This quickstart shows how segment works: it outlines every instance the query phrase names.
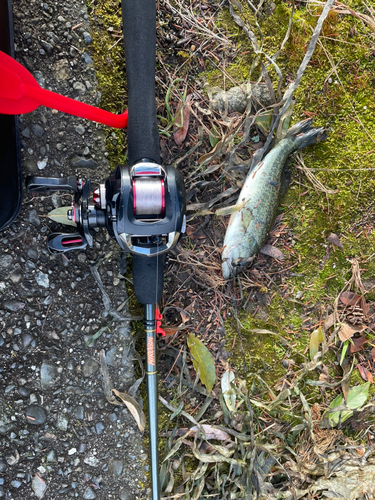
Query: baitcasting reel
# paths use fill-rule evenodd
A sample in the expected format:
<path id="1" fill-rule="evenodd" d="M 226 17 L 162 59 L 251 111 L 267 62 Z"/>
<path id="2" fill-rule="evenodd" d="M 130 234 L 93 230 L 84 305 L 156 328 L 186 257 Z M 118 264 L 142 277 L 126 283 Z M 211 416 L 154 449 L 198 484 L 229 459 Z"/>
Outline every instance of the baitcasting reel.
<path id="1" fill-rule="evenodd" d="M 137 162 L 133 167 L 119 166 L 104 183 L 92 192 L 93 204 L 89 204 L 91 185 L 90 179 L 85 182 L 74 177 L 62 178 L 46 178 L 33 176 L 27 177 L 26 184 L 28 190 L 35 192 L 66 191 L 75 193 L 74 201 L 66 216 L 77 224 L 78 233 L 54 233 L 49 235 L 47 242 L 48 249 L 52 254 L 63 253 L 93 245 L 93 228 L 104 227 L 126 252 L 146 257 L 152 257 L 167 252 L 176 244 L 181 234 L 185 232 L 186 220 L 185 211 L 186 197 L 184 184 L 180 173 L 172 166 L 163 167 L 150 161 Z"/>

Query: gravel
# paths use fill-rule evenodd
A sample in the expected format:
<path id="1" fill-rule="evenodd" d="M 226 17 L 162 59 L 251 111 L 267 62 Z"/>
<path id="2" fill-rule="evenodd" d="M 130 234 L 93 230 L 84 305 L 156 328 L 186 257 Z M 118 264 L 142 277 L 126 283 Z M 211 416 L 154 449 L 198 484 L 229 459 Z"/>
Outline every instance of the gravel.
<path id="1" fill-rule="evenodd" d="M 145 498 L 143 486 L 147 481 L 144 468 L 138 458 L 142 453 L 142 437 L 132 416 L 125 407 L 114 407 L 104 398 L 98 353 L 103 349 L 106 355 L 110 377 L 116 390 L 125 391 L 134 383 L 133 354 L 134 350 L 129 323 L 116 320 L 106 315 L 101 292 L 90 271 L 90 266 L 96 264 L 113 310 L 128 299 L 124 282 L 116 277 L 126 264 L 118 246 L 101 231 L 96 232 L 93 249 L 63 255 L 50 255 L 46 247 L 46 238 L 53 232 L 67 232 L 75 230 L 52 221 L 45 216 L 57 206 L 71 206 L 71 197 L 65 193 L 31 195 L 25 191 L 21 213 L 13 224 L 0 234 L 0 497 L 12 500 L 91 498 L 111 500 Z M 100 100 L 95 71 L 90 54 L 91 33 L 85 1 L 19 0 L 13 3 L 15 26 L 15 58 L 33 74 L 42 87 L 97 106 Z M 116 165 L 108 165 L 103 127 L 41 106 L 33 112 L 20 117 L 21 154 L 24 174 L 52 177 L 71 176 L 90 179 L 94 183 L 103 182 Z M 105 332 L 89 346 L 84 342 L 104 326 Z M 129 312 L 124 307 L 121 312 L 125 316 Z"/>

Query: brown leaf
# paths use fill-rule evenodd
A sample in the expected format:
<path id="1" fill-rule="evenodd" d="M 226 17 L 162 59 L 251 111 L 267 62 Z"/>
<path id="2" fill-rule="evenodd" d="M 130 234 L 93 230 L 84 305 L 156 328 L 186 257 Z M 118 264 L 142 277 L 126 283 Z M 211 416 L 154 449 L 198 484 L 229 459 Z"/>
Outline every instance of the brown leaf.
<path id="1" fill-rule="evenodd" d="M 184 311 L 180 311 L 180 313 L 182 321 L 184 324 L 188 322 L 189 320 L 190 322 L 190 315 Z"/>
<path id="2" fill-rule="evenodd" d="M 319 381 L 326 382 L 326 383 L 330 383 L 330 379 L 328 371 L 328 366 L 324 365 L 323 366 L 322 371 L 319 376 Z"/>
<path id="3" fill-rule="evenodd" d="M 324 328 L 325 332 L 327 330 L 335 324 L 335 313 L 331 313 L 327 318 L 324 324 Z"/>
<path id="4" fill-rule="evenodd" d="M 191 103 L 190 105 L 191 95 L 189 94 L 186 98 L 183 105 L 182 114 L 182 124 L 181 121 L 181 103 L 178 107 L 176 112 L 176 116 L 174 128 L 173 137 L 177 145 L 181 145 L 185 139 L 188 131 L 190 119 Z"/>
<path id="5" fill-rule="evenodd" d="M 372 384 L 373 382 L 373 377 L 370 371 L 362 365 L 358 363 L 357 367 L 359 372 L 361 376 L 365 381 L 370 381 Z"/>
<path id="6" fill-rule="evenodd" d="M 284 260 L 284 254 L 279 249 L 272 245 L 267 244 L 265 245 L 264 245 L 260 251 L 260 253 L 264 254 L 278 260 Z"/>
<path id="7" fill-rule="evenodd" d="M 353 292 L 347 291 L 348 292 L 343 292 L 340 296 L 340 301 L 346 306 L 353 306 L 357 304 L 361 298 L 358 294 Z"/>
<path id="8" fill-rule="evenodd" d="M 352 354 L 358 352 L 362 350 L 364 344 L 366 343 L 367 339 L 366 340 L 366 335 L 363 335 L 359 337 L 352 340 L 353 344 L 350 344 L 350 354 Z"/>
<path id="9" fill-rule="evenodd" d="M 135 399 L 124 392 L 120 392 L 113 388 L 112 391 L 127 407 L 136 421 L 140 431 L 143 432 L 146 424 L 146 419 L 145 415 L 143 411 Z"/>
<path id="10" fill-rule="evenodd" d="M 361 296 L 360 301 L 360 306 L 362 309 L 365 316 L 367 316 L 369 312 L 369 305 L 366 301 L 364 296 Z"/>
<path id="11" fill-rule="evenodd" d="M 340 249 L 340 250 L 344 250 L 343 245 L 341 241 L 338 236 L 334 233 L 331 233 L 327 238 L 328 242 L 332 243 L 334 245 Z"/>
<path id="12" fill-rule="evenodd" d="M 367 328 L 363 325 L 355 325 L 357 326 L 346 324 L 348 323 L 344 323 L 341 327 L 340 331 L 338 333 L 340 339 L 344 342 L 352 337 L 356 332 L 360 332 Z"/>
<path id="13" fill-rule="evenodd" d="M 371 351 L 371 356 L 373 361 L 375 361 L 375 346 Z"/>

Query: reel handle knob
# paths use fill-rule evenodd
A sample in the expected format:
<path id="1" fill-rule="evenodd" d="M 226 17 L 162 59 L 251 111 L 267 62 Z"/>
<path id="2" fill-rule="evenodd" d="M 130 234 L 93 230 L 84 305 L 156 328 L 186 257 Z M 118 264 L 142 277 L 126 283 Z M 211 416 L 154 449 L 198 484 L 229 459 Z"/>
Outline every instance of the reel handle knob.
<path id="1" fill-rule="evenodd" d="M 65 253 L 70 251 L 77 250 L 85 249 L 87 247 L 88 243 L 82 235 L 78 233 L 53 233 L 48 236 L 47 242 L 47 246 L 50 253 L 53 254 Z"/>

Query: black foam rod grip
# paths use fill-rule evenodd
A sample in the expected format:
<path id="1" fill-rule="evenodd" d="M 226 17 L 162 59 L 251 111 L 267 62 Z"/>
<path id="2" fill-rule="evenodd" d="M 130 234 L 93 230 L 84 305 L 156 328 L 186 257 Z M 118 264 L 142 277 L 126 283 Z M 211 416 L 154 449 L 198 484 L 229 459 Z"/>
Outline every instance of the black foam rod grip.
<path id="1" fill-rule="evenodd" d="M 152 257 L 147 257 L 136 254 L 133 254 L 133 285 L 137 301 L 142 305 L 159 303 L 163 294 L 164 276 L 163 268 L 164 264 L 164 254 L 159 255 Z"/>
<path id="2" fill-rule="evenodd" d="M 156 42 L 156 0 L 122 0 L 122 9 L 124 40 L 128 94 L 128 154 L 130 167 L 140 160 L 147 159 L 160 164 L 160 149 L 156 114 L 155 91 L 155 64 Z"/>

